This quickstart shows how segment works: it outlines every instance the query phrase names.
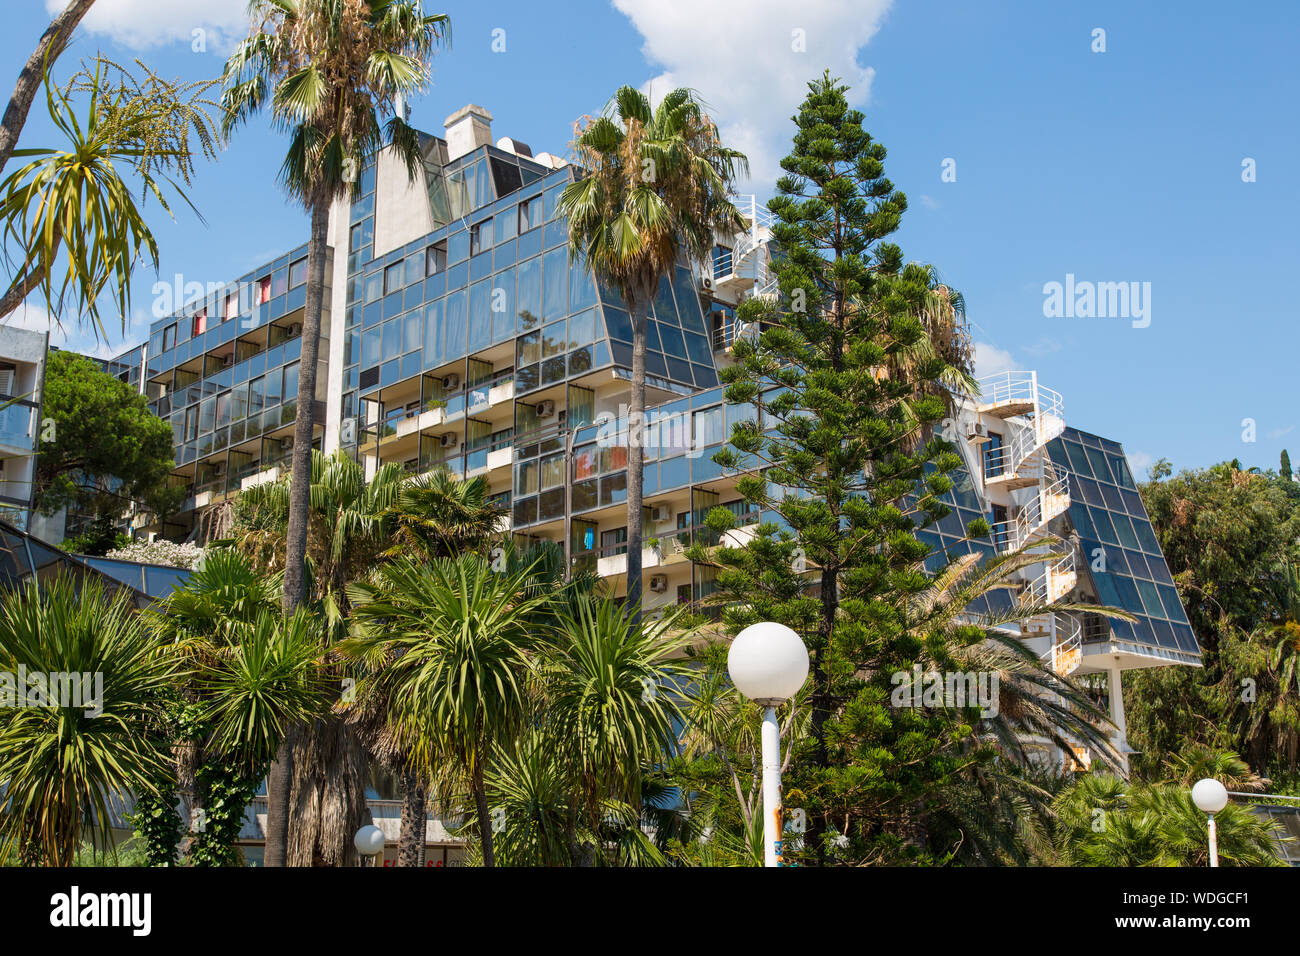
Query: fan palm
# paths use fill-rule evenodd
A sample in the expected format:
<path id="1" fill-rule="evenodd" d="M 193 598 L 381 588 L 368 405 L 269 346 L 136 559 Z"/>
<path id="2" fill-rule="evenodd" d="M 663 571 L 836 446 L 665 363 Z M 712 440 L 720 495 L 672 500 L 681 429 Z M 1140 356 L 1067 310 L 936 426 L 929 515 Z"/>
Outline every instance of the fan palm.
<path id="1" fill-rule="evenodd" d="M 1208 835 L 1205 816 L 1193 803 L 1189 790 L 1176 784 L 1132 785 L 1106 774 L 1091 773 L 1082 775 L 1056 797 L 1052 807 L 1056 818 L 1055 861 L 1071 865 L 1100 866 L 1206 866 L 1208 862 Z M 1216 816 L 1220 861 L 1225 865 L 1282 866 L 1275 849 L 1276 825 L 1255 815 L 1239 804 L 1230 804 Z"/>
<path id="2" fill-rule="evenodd" d="M 355 728 L 339 716 L 330 716 L 291 731 L 272 766 L 268 788 L 268 853 L 274 850 L 281 805 L 293 808 L 292 827 L 285 821 L 286 852 L 292 852 L 291 864 L 344 863 L 355 854 L 351 836 L 365 821 L 365 754 Z M 328 625 L 320 633 L 327 648 L 344 636 L 349 611 L 346 584 L 369 570 L 387 545 L 385 515 L 398 499 L 403 481 L 400 464 L 385 464 L 367 483 L 363 466 L 340 452 L 327 457 L 312 450 L 307 496 L 309 502 L 307 563 L 314 585 L 312 592 Z M 240 546 L 269 568 L 285 567 L 287 545 L 286 531 L 293 507 L 295 478 L 256 486 L 243 493 L 238 501 Z M 333 665 L 329 666 L 341 694 L 346 673 Z"/>
<path id="3" fill-rule="evenodd" d="M 391 533 L 394 543 L 387 553 L 393 555 L 414 550 L 441 557 L 453 557 L 465 551 L 478 549 L 497 535 L 505 510 L 491 503 L 486 480 L 481 477 L 463 480 L 442 468 L 406 482 L 386 515 L 391 524 Z"/>
<path id="4" fill-rule="evenodd" d="M 672 89 L 654 109 L 646 95 L 626 85 L 616 92 L 605 114 L 582 124 L 573 147 L 586 176 L 564 188 L 556 213 L 568 217 L 570 258 L 581 259 L 604 284 L 618 290 L 628 308 L 633 330 L 627 492 L 628 602 L 639 609 L 642 587 L 641 574 L 643 471 L 644 450 L 640 435 L 645 413 L 647 320 L 650 304 L 665 277 L 670 277 L 679 260 L 706 262 L 715 243 L 715 233 L 728 235 L 745 228 L 745 222 L 727 196 L 737 173 L 749 174 L 744 155 L 721 144 L 716 125 L 688 89 Z"/>
<path id="5" fill-rule="evenodd" d="M 1110 739 L 1110 724 L 1084 689 L 1058 673 L 1009 629 L 1026 619 L 1059 612 L 1090 613 L 1125 619 L 1131 615 L 1103 606 L 1038 602 L 1027 596 L 996 610 L 975 614 L 969 609 L 992 591 L 1012 585 L 1019 570 L 1059 559 L 1060 554 L 1028 552 L 1024 548 L 984 559 L 975 553 L 958 556 L 933 579 L 929 587 L 907 600 L 908 628 L 925 642 L 929 665 L 938 670 L 996 674 L 999 696 L 995 714 L 982 715 L 981 728 L 984 738 L 1023 766 L 1030 763 L 1025 740 L 1032 738 L 1046 739 L 1068 754 L 1075 745 L 1087 745 L 1105 764 L 1118 769 L 1122 763 Z"/>
<path id="6" fill-rule="evenodd" d="M 223 76 L 223 130 L 227 133 L 268 106 L 274 126 L 290 136 L 290 147 L 280 170 L 280 180 L 291 198 L 311 213 L 307 283 L 292 470 L 296 492 L 291 496 L 286 549 L 284 603 L 290 611 L 306 600 L 305 567 L 309 517 L 308 482 L 325 276 L 326 238 L 331 204 L 348 193 L 356 172 L 382 148 L 391 147 L 414 180 L 420 161 L 418 137 L 398 114 L 381 129 L 381 117 L 395 111 L 398 101 L 424 90 L 429 78 L 429 59 L 450 30 L 449 19 L 443 15 L 425 15 L 421 0 L 253 0 L 249 8 L 261 24 L 229 56 Z M 282 844 L 278 808 L 269 835 L 272 844 Z M 274 845 L 267 865 L 281 865 L 280 847 Z"/>
<path id="7" fill-rule="evenodd" d="M 537 641 L 531 618 L 550 596 L 539 589 L 528 590 L 532 567 L 498 572 L 486 558 L 472 553 L 423 563 L 404 557 L 378 567 L 372 579 L 350 586 L 358 633 L 339 648 L 347 656 L 359 660 L 368 672 L 359 691 L 377 693 L 386 703 L 388 720 L 396 737 L 419 764 L 431 770 L 438 759 L 451 759 L 471 782 L 484 865 L 494 866 L 493 829 L 488 807 L 484 770 L 495 742 L 507 739 L 521 725 L 525 712 L 530 661 L 528 651 Z"/>
<path id="8" fill-rule="evenodd" d="M 110 803 L 131 793 L 156 792 L 156 780 L 170 759 L 165 737 L 159 734 L 172 684 L 183 676 L 177 657 L 165 653 L 123 592 L 110 598 L 98 582 L 59 577 L 39 584 L 34 581 L 0 596 L 0 670 L 13 674 L 80 677 L 103 681 L 90 700 L 62 699 L 51 691 L 46 700 L 0 708 L 0 783 L 5 795 L 0 814 L 0 858 L 16 845 L 25 860 L 60 866 L 72 865 L 85 825 L 91 829 L 93 844 L 102 851 L 112 845 Z"/>

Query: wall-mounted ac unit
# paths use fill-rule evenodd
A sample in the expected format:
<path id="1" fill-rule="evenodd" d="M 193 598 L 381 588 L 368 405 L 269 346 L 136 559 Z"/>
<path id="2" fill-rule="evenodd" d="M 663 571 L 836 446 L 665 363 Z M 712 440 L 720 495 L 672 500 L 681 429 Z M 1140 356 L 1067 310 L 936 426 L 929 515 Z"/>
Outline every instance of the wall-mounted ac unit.
<path id="1" fill-rule="evenodd" d="M 971 427 L 968 433 L 968 441 L 975 443 L 983 443 L 990 440 L 982 423 L 977 421 Z"/>
<path id="2" fill-rule="evenodd" d="M 444 391 L 455 391 L 459 388 L 460 382 L 459 375 L 454 372 L 443 377 L 442 384 Z"/>
<path id="3" fill-rule="evenodd" d="M 224 356 L 222 360 L 222 367 L 225 368 L 231 367 L 234 363 L 234 354 L 231 353 Z"/>
<path id="4" fill-rule="evenodd" d="M 554 416 L 556 411 L 554 400 L 543 400 L 536 405 L 536 413 L 538 418 L 548 418 Z"/>
<path id="5" fill-rule="evenodd" d="M 440 437 L 440 443 L 442 448 L 451 448 L 456 446 L 458 442 L 458 435 L 454 432 L 445 432 Z"/>
<path id="6" fill-rule="evenodd" d="M 212 474 L 215 476 L 223 476 L 226 471 L 226 463 L 222 461 L 218 461 L 213 465 Z"/>
<path id="7" fill-rule="evenodd" d="M 714 286 L 714 281 L 712 277 L 708 276 L 701 276 L 699 284 L 702 292 L 712 293 Z"/>
<path id="8" fill-rule="evenodd" d="M 651 511 L 651 519 L 655 522 L 662 522 L 670 520 L 672 516 L 672 511 L 667 505 L 655 505 Z"/>
<path id="9" fill-rule="evenodd" d="M 652 592 L 659 593 L 663 593 L 667 591 L 668 585 L 668 579 L 666 574 L 656 574 L 651 577 L 649 583 L 649 587 Z"/>
<path id="10" fill-rule="evenodd" d="M 303 329 L 303 325 L 300 323 L 296 323 L 288 326 L 288 333 L 289 337 L 301 336 Z"/>

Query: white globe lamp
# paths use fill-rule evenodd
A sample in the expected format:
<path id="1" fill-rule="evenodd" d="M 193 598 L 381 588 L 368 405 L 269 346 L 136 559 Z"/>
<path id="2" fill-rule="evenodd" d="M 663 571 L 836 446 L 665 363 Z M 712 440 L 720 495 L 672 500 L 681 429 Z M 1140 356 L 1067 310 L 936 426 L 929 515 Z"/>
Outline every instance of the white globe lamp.
<path id="1" fill-rule="evenodd" d="M 372 857 L 382 853 L 385 843 L 385 837 L 382 829 L 374 825 L 361 826 L 354 836 L 354 845 L 361 857 Z"/>
<path id="2" fill-rule="evenodd" d="M 802 639 L 790 628 L 776 622 L 761 622 L 745 628 L 733 641 L 728 654 L 728 670 L 734 684 L 741 694 L 761 704 L 780 704 L 792 698 L 803 685 L 809 673 L 809 657 Z"/>
<path id="3" fill-rule="evenodd" d="M 762 730 L 762 763 L 765 866 L 780 867 L 783 850 L 780 762 L 780 730 L 775 708 L 794 697 L 803 685 L 809 673 L 809 657 L 802 639 L 790 628 L 776 622 L 760 622 L 741 630 L 728 651 L 728 671 L 734 685 L 741 694 L 764 707 Z"/>
<path id="4" fill-rule="evenodd" d="M 1209 848 L 1209 866 L 1218 867 L 1217 834 L 1215 815 L 1223 810 L 1228 802 L 1228 793 L 1223 783 L 1211 778 L 1199 780 L 1192 788 L 1192 799 L 1196 806 L 1208 816 Z"/>

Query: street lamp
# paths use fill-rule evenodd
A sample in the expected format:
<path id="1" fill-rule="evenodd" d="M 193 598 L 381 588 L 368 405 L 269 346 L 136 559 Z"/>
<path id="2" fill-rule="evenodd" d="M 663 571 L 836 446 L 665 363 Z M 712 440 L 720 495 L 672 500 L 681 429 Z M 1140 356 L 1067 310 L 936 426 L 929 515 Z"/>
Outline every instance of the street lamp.
<path id="1" fill-rule="evenodd" d="M 1228 800 L 1228 792 L 1223 784 L 1211 777 L 1199 781 L 1192 787 L 1192 798 L 1196 806 L 1208 816 L 1209 848 L 1209 866 L 1218 868 L 1217 836 L 1215 815 L 1226 807 Z"/>
<path id="2" fill-rule="evenodd" d="M 780 731 L 775 708 L 790 699 L 799 691 L 808 675 L 809 661 L 807 650 L 801 638 L 790 628 L 775 622 L 762 622 L 744 628 L 732 643 L 728 655 L 728 672 L 738 692 L 765 707 L 762 730 L 762 804 L 764 815 L 764 864 L 771 867 L 780 865 L 782 833 L 781 782 L 780 775 Z"/>
<path id="3" fill-rule="evenodd" d="M 365 858 L 375 856 L 382 853 L 385 843 L 385 837 L 382 829 L 374 825 L 364 825 L 354 834 L 354 845 L 362 858 L 361 865 L 365 865 Z"/>

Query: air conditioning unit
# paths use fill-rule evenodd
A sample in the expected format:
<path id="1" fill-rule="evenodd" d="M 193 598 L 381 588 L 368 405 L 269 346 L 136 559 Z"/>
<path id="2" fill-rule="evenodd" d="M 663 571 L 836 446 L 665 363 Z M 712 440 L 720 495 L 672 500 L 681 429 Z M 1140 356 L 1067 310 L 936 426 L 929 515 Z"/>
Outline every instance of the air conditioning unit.
<path id="1" fill-rule="evenodd" d="M 443 377 L 442 382 L 443 391 L 455 391 L 459 388 L 460 382 L 458 374 L 452 373 Z"/>
<path id="2" fill-rule="evenodd" d="M 663 593 L 667 591 L 668 585 L 668 579 L 666 574 L 656 574 L 651 577 L 649 583 L 649 587 L 652 592 L 659 593 Z"/>
<path id="3" fill-rule="evenodd" d="M 976 443 L 983 443 L 990 440 L 982 423 L 976 422 L 971 428 L 968 434 L 968 441 Z"/>
<path id="4" fill-rule="evenodd" d="M 672 516 L 672 511 L 667 505 L 657 505 L 652 508 L 651 513 L 651 518 L 653 522 L 664 522 L 670 520 Z"/>
<path id="5" fill-rule="evenodd" d="M 711 293 L 714 287 L 714 281 L 712 277 L 706 275 L 700 277 L 700 281 L 699 283 L 701 291 Z"/>
<path id="6" fill-rule="evenodd" d="M 540 418 L 548 418 L 554 416 L 556 412 L 555 403 L 553 400 L 543 400 L 536 405 L 536 415 Z"/>
<path id="7" fill-rule="evenodd" d="M 300 323 L 296 323 L 289 326 L 288 331 L 289 337 L 301 336 L 303 329 L 303 325 Z"/>
<path id="8" fill-rule="evenodd" d="M 222 360 L 222 367 L 225 368 L 231 367 L 234 363 L 234 354 L 231 353 L 224 356 Z"/>
<path id="9" fill-rule="evenodd" d="M 454 432 L 445 432 L 440 437 L 440 443 L 442 448 L 452 448 L 456 446 L 458 442 L 458 435 Z"/>
<path id="10" fill-rule="evenodd" d="M 215 476 L 223 476 L 226 471 L 226 463 L 223 461 L 218 461 L 213 465 L 212 474 Z"/>

